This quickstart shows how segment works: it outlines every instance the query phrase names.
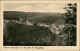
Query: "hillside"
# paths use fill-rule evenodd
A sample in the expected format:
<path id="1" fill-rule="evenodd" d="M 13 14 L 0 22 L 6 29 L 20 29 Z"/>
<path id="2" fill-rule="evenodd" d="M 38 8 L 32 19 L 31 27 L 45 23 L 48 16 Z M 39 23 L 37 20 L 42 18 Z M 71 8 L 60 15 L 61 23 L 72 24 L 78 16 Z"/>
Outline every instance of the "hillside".
<path id="1" fill-rule="evenodd" d="M 43 26 L 44 27 L 36 26 L 32 25 L 34 26 L 32 26 L 21 24 L 14 22 L 11 21 L 7 23 L 8 22 L 4 21 L 4 46 L 7 46 L 5 45 L 10 46 L 19 46 L 17 45 L 21 46 L 19 45 L 28 46 L 35 46 L 33 45 L 39 46 L 50 45 L 48 46 L 52 45 L 52 44 L 55 40 L 55 36 L 56 38 L 55 34 L 54 34 L 47 28 Z"/>
<path id="2" fill-rule="evenodd" d="M 62 20 L 63 19 L 63 21 L 60 22 L 60 21 L 59 21 L 59 23 L 61 23 L 62 24 L 62 22 L 64 22 L 64 17 L 61 16 L 62 15 L 62 13 L 20 12 L 19 11 L 4 11 L 4 19 L 11 20 L 12 19 L 12 20 L 19 20 L 21 17 L 23 20 L 29 20 L 30 22 L 33 22 L 33 23 L 38 23 L 38 22 L 41 22 L 41 23 L 53 23 L 57 21 L 58 22 L 57 20 Z M 63 23 L 63 24 L 65 24 Z"/>

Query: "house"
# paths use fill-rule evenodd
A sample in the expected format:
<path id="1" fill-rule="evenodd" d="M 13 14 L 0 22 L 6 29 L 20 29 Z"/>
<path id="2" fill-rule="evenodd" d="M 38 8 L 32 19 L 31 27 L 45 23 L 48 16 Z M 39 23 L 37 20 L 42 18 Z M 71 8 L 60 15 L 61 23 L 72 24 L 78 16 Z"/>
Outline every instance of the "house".
<path id="1" fill-rule="evenodd" d="M 34 25 L 30 22 L 28 21 L 27 20 L 25 24 L 28 25 Z"/>

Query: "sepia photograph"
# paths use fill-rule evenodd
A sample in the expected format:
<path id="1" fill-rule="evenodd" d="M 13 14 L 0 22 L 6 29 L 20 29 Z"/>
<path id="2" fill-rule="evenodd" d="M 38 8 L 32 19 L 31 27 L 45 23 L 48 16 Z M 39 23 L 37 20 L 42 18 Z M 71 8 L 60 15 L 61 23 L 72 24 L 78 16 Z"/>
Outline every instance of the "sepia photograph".
<path id="1" fill-rule="evenodd" d="M 76 43 L 77 39 L 77 26 L 76 28 L 77 24 L 77 3 L 5 3 L 3 7 L 4 7 L 3 12 L 3 46 L 76 46 L 77 42 Z"/>

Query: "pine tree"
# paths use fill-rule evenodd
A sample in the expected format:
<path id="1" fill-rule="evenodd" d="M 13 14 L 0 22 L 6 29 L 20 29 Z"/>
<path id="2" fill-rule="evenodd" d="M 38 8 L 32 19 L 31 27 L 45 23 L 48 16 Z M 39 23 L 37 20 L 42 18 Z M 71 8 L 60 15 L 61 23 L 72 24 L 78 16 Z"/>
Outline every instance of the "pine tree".
<path id="1" fill-rule="evenodd" d="M 66 8 L 66 13 L 65 14 L 66 20 L 65 21 L 67 25 L 68 37 L 69 37 L 68 40 L 69 43 L 67 44 L 70 46 L 75 46 L 76 44 L 76 18 L 77 14 L 76 16 L 77 9 L 76 11 L 77 7 L 77 4 L 75 3 L 71 4 L 72 3 L 66 4 L 69 6 L 64 8 L 65 10 Z"/>

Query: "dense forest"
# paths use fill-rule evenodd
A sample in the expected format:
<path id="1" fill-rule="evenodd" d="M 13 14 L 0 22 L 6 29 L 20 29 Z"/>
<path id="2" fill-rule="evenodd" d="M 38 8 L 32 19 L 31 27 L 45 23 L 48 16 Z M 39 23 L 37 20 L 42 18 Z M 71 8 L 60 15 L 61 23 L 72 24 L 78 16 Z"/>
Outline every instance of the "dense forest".
<path id="1" fill-rule="evenodd" d="M 19 12 L 19 11 L 4 11 L 4 18 L 5 20 L 16 20 L 19 21 L 21 17 L 21 19 L 23 19 L 23 22 L 26 22 L 26 20 L 30 21 L 30 22 L 38 23 L 41 22 L 41 23 L 46 23 L 47 24 L 47 23 L 50 23 L 50 24 L 54 22 L 58 22 L 58 20 L 62 20 L 60 23 L 62 24 L 64 24 L 64 20 L 65 19 L 64 16 L 62 16 L 63 15 L 63 13 L 41 13 L 41 12 L 40 13 L 39 12 Z M 62 20 L 63 19 L 63 20 Z"/>

